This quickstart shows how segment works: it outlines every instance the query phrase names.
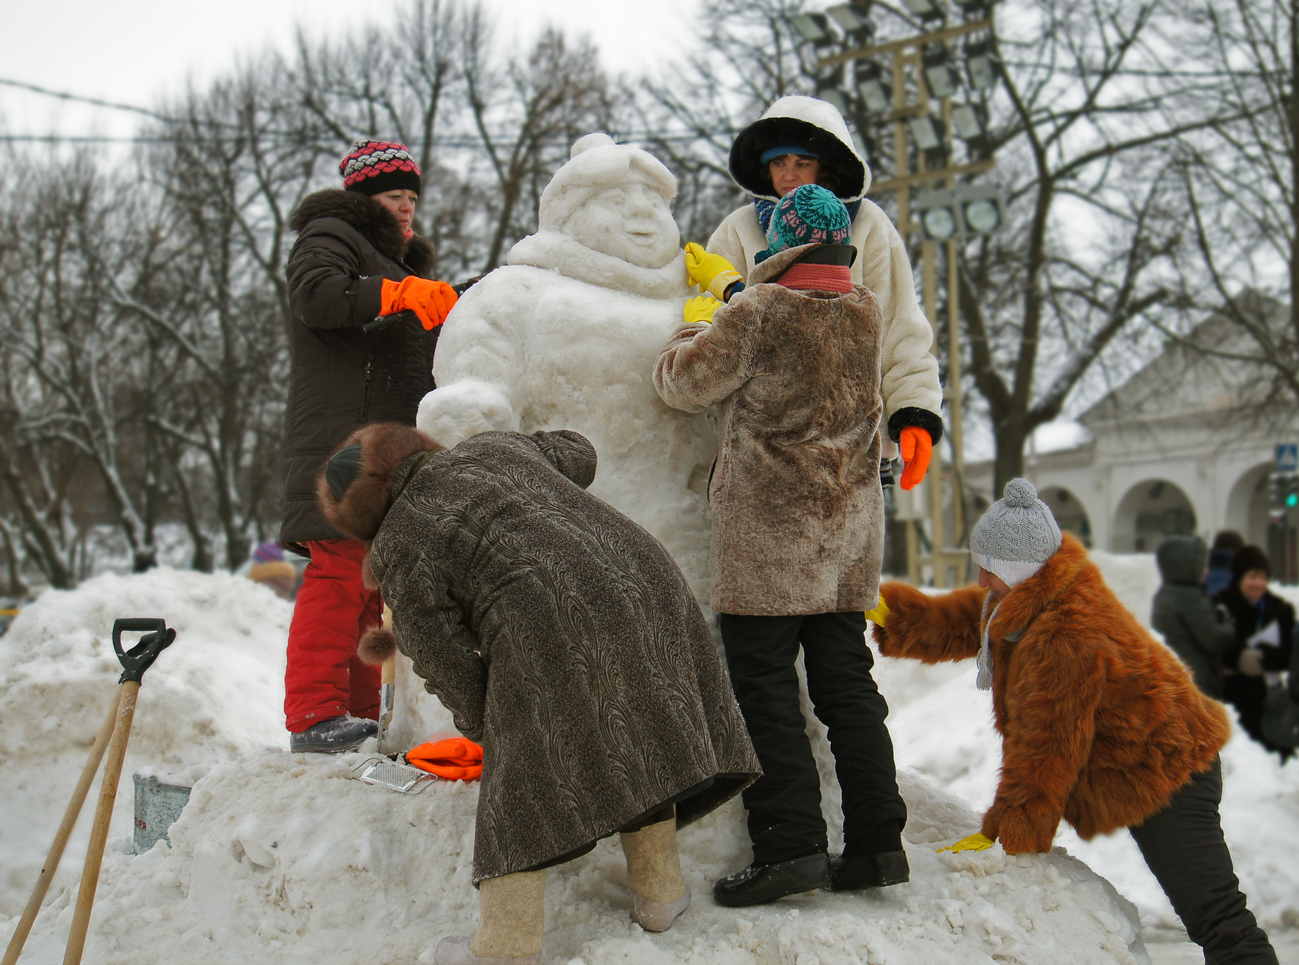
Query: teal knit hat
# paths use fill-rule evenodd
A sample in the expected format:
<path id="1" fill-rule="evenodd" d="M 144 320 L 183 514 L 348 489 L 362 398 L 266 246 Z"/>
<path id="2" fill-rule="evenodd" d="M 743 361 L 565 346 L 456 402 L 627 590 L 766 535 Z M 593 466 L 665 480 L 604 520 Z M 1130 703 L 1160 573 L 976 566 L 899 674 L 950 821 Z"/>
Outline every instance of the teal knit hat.
<path id="1" fill-rule="evenodd" d="M 755 255 L 755 265 L 782 250 L 803 245 L 843 243 L 850 239 L 851 221 L 844 203 L 830 190 L 815 184 L 804 184 L 785 194 L 774 209 L 766 236 L 769 247 Z"/>

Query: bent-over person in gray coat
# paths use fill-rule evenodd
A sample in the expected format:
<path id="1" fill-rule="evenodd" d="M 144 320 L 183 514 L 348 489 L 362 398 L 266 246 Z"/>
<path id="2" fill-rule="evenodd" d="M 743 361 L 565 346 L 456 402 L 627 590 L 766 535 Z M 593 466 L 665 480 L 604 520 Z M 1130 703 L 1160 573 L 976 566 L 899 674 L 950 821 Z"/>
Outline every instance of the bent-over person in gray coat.
<path id="1" fill-rule="evenodd" d="M 364 657 L 381 660 L 394 646 L 409 656 L 426 685 L 452 712 L 457 729 L 485 746 L 474 855 L 474 881 L 480 886 L 481 920 L 476 937 L 444 939 L 435 956 L 440 964 L 499 958 L 539 961 L 544 927 L 544 868 L 587 852 L 599 838 L 621 831 L 633 896 L 633 918 L 648 930 L 664 931 L 690 902 L 677 855 L 675 831 L 737 794 L 759 775 L 759 766 L 704 618 L 685 580 L 666 550 L 638 525 L 584 490 L 595 477 L 596 453 L 587 439 L 572 431 L 479 434 L 448 450 L 410 427 L 380 423 L 356 431 L 324 467 L 318 488 L 324 514 L 342 533 L 371 542 L 369 565 L 393 614 L 391 638 L 376 630 L 363 642 Z"/>

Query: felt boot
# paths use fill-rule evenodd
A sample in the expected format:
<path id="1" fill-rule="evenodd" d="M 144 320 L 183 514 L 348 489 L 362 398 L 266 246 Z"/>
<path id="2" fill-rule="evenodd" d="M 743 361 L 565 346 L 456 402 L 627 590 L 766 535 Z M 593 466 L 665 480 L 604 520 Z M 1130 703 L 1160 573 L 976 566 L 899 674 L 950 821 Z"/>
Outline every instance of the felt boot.
<path id="1" fill-rule="evenodd" d="M 545 869 L 485 879 L 480 882 L 480 924 L 474 938 L 449 937 L 442 940 L 435 951 L 434 965 L 540 965 L 544 930 Z"/>
<path id="2" fill-rule="evenodd" d="M 691 896 L 689 888 L 682 875 L 676 833 L 675 815 L 665 820 L 645 827 L 635 832 L 621 834 L 620 838 L 627 865 L 629 883 L 633 897 L 632 919 L 647 932 L 665 932 L 690 904 Z"/>

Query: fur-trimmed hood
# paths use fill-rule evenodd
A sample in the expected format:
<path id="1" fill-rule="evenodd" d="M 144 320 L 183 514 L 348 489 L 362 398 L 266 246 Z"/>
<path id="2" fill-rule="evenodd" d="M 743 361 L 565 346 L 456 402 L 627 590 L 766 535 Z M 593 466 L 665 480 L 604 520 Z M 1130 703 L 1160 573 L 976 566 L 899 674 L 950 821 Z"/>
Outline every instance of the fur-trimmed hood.
<path id="1" fill-rule="evenodd" d="M 834 169 L 840 180 L 833 192 L 845 201 L 860 200 L 871 184 L 871 174 L 868 166 L 856 149 L 843 117 L 833 105 L 813 97 L 792 95 L 778 98 L 759 119 L 741 131 L 736 137 L 729 156 L 729 172 L 738 186 L 755 197 L 778 201 L 769 178 L 765 177 L 761 156 L 767 149 L 785 146 L 802 146 L 816 154 Z"/>
<path id="2" fill-rule="evenodd" d="M 326 189 L 314 193 L 304 198 L 290 218 L 290 228 L 299 234 L 313 221 L 324 218 L 336 218 L 346 223 L 365 237 L 382 255 L 405 265 L 416 275 L 428 276 L 433 269 L 436 258 L 432 245 L 418 234 L 406 239 L 398 221 L 381 203 L 362 193 L 337 189 Z"/>
<path id="3" fill-rule="evenodd" d="M 428 436 L 411 427 L 395 423 L 378 423 L 365 426 L 355 431 L 335 450 L 335 454 L 349 446 L 361 445 L 360 469 L 340 499 L 335 497 L 326 478 L 329 460 L 322 466 L 317 479 L 317 497 L 322 514 L 333 527 L 350 538 L 366 541 L 372 540 L 377 533 L 393 501 L 394 484 L 399 493 L 415 465 L 402 465 L 417 452 L 440 452 L 445 448 Z"/>

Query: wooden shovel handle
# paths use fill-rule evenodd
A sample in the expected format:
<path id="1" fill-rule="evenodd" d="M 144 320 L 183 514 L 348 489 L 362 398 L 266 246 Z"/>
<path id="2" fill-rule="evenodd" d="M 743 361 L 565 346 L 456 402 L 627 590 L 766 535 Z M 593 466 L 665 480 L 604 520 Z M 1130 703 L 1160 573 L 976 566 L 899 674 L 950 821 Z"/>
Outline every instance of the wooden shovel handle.
<path id="1" fill-rule="evenodd" d="M 115 799 L 140 687 L 139 681 L 127 680 L 120 685 L 120 699 L 101 786 L 101 790 L 92 831 L 64 961 L 64 965 L 79 965 L 84 948 L 91 910 L 95 895 Z"/>
<path id="2" fill-rule="evenodd" d="M 95 740 L 90 754 L 55 837 L 30 898 L 0 965 L 15 965 L 59 865 L 64 851 L 113 732 L 121 696 L 121 686 L 115 690 L 112 703 Z"/>

